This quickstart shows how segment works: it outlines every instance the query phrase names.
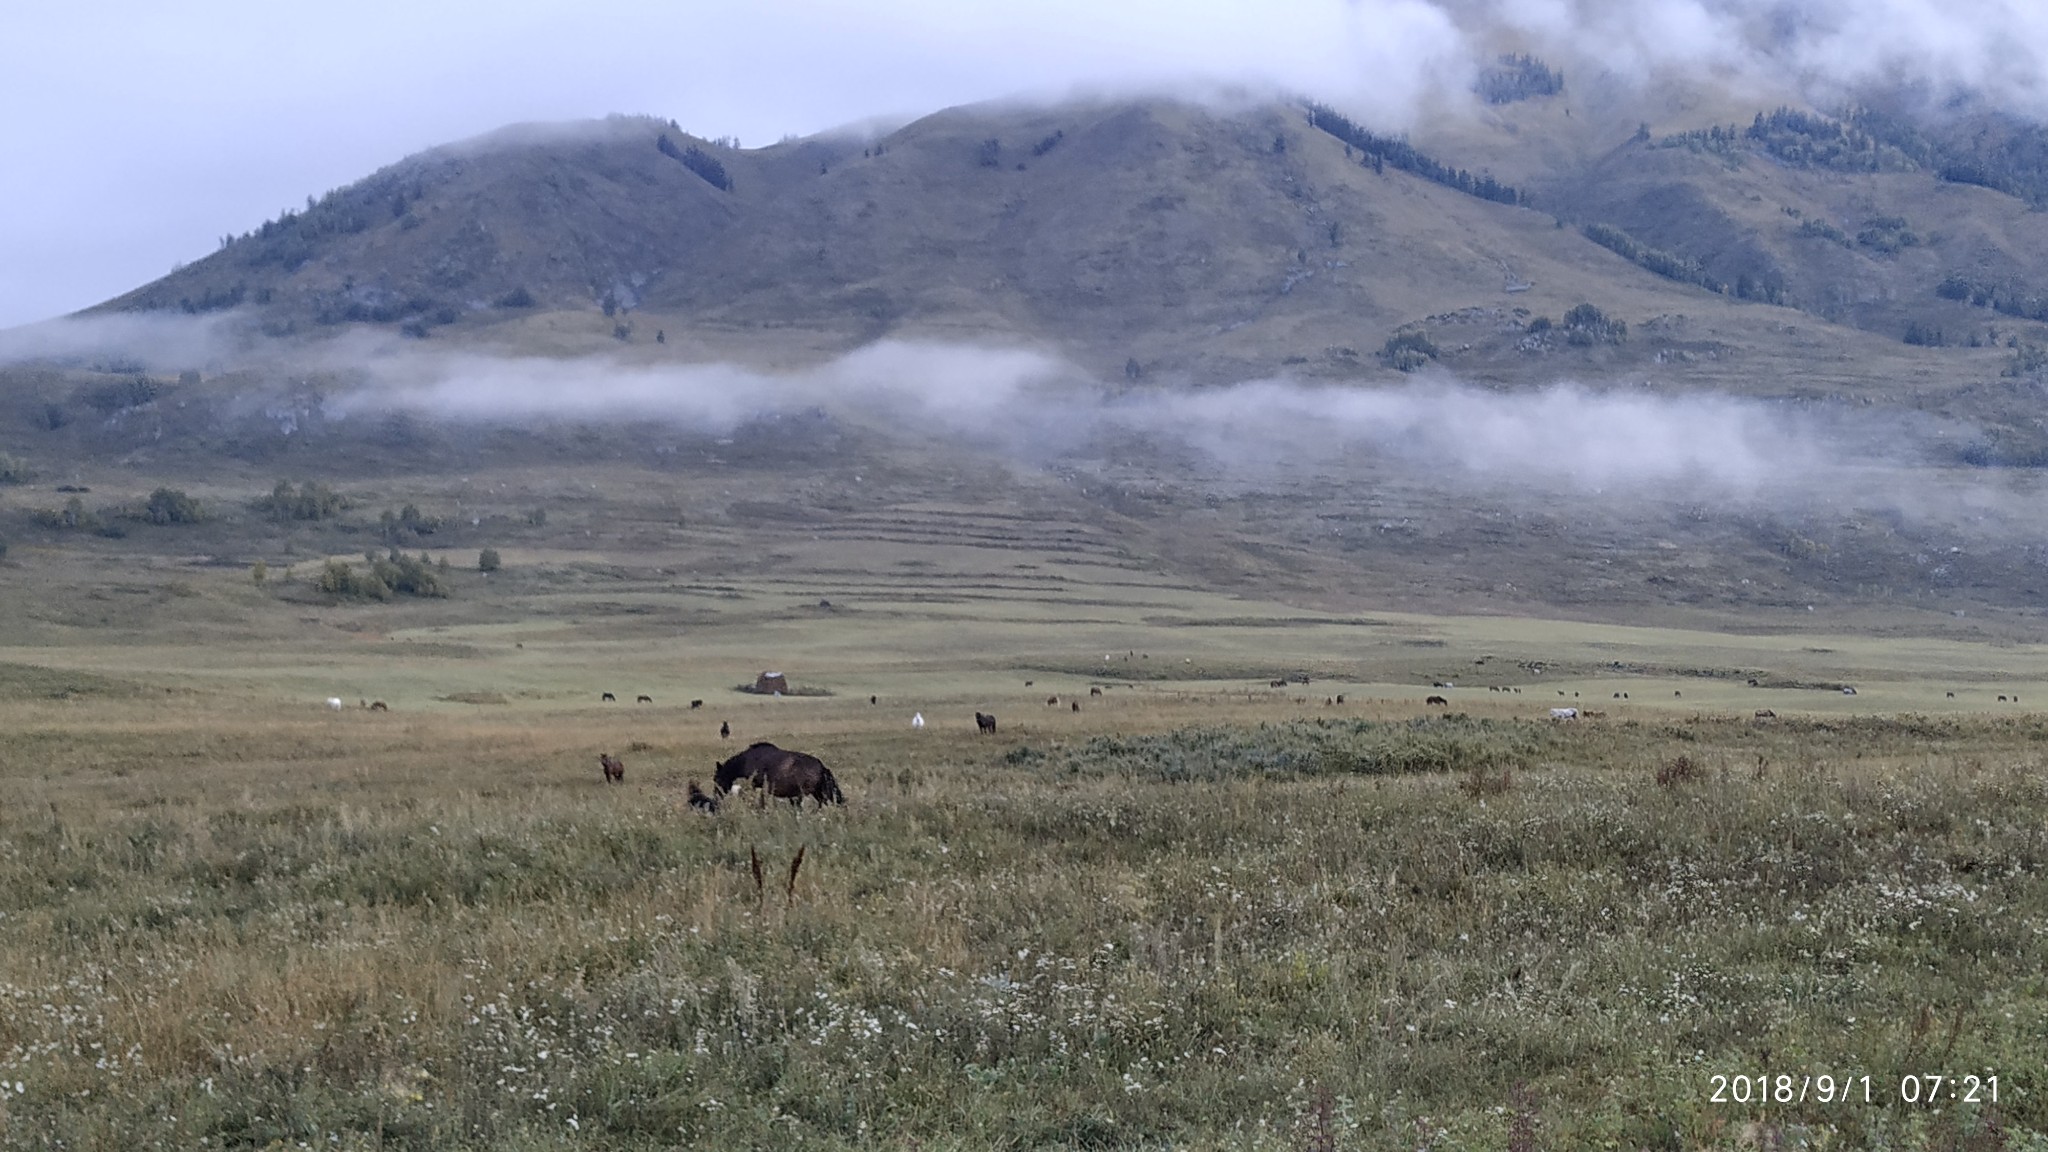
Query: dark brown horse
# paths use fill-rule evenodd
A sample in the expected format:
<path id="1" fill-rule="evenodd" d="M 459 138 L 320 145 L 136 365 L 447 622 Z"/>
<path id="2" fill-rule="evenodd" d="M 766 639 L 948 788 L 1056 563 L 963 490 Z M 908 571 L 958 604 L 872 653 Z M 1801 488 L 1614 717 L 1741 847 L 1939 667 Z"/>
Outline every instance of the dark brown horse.
<path id="1" fill-rule="evenodd" d="M 844 804 L 844 796 L 832 774 L 819 759 L 808 754 L 781 749 L 769 742 L 758 742 L 716 766 L 714 783 L 719 793 L 729 793 L 744 779 L 763 791 L 761 802 L 764 806 L 768 796 L 789 800 L 799 808 L 805 798 L 814 798 L 820 807 L 827 803 Z"/>
<path id="2" fill-rule="evenodd" d="M 975 715 L 978 731 L 982 733 L 992 733 L 996 731 L 996 718 L 992 715 L 981 713 L 977 711 Z"/>
<path id="3" fill-rule="evenodd" d="M 624 766 L 622 760 L 607 753 L 600 755 L 600 762 L 605 781 L 609 783 L 622 782 L 624 775 Z"/>

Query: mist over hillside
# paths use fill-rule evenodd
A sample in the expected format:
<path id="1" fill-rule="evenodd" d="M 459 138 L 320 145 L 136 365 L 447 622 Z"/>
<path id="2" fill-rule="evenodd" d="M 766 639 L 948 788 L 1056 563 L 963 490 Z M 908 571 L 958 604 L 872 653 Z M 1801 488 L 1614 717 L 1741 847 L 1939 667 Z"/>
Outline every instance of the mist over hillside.
<path id="1" fill-rule="evenodd" d="M 597 459 L 726 490 L 731 470 L 773 466 L 805 491 L 803 517 L 850 514 L 823 493 L 889 473 L 895 498 L 956 496 L 963 469 L 1010 476 L 1080 522 L 1113 521 L 1157 561 L 1220 583 L 1283 580 L 1305 594 L 1553 606 L 1596 614 L 1681 607 L 1744 614 L 1907 597 L 1917 612 L 2032 611 L 2048 530 L 2032 507 L 2048 437 L 2038 411 L 2048 364 L 2048 233 L 2037 210 L 2048 189 L 2024 95 L 1960 72 L 1880 89 L 1841 69 L 1809 67 L 1798 84 L 1762 82 L 1786 51 L 1816 52 L 1813 27 L 1750 44 L 1739 67 L 1544 51 L 1558 31 L 1524 27 L 1480 54 L 1449 104 L 1313 98 L 1265 89 L 1006 101 L 747 149 L 651 116 L 512 128 L 410 157 L 236 237 L 210 256 L 74 319 L 0 337 L 14 403 L 1 442 L 50 478 L 101 468 L 157 470 L 262 489 L 275 476 L 441 477 L 499 467 L 568 468 Z"/>

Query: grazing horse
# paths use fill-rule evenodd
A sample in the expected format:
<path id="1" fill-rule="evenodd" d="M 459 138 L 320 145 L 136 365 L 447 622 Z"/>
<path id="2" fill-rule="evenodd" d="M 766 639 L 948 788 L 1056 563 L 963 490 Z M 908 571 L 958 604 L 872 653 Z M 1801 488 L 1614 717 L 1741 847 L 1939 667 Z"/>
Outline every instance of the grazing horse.
<path id="1" fill-rule="evenodd" d="M 1057 695 L 1047 697 L 1046 704 L 1049 707 L 1056 706 L 1059 701 Z"/>
<path id="2" fill-rule="evenodd" d="M 637 697 L 636 703 L 649 704 L 653 703 L 653 699 L 650 695 L 642 694 Z"/>
<path id="3" fill-rule="evenodd" d="M 702 708 L 703 703 L 703 699 L 693 699 L 689 705 L 690 709 L 694 710 Z"/>
<path id="4" fill-rule="evenodd" d="M 870 702 L 871 706 L 878 704 L 878 696 L 870 694 Z"/>
<path id="5" fill-rule="evenodd" d="M 1076 701 L 1070 701 L 1071 711 L 1078 714 L 1081 710 L 1080 702 Z"/>
<path id="6" fill-rule="evenodd" d="M 996 718 L 992 715 L 981 713 L 977 711 L 975 715 L 978 731 L 982 733 L 992 733 L 996 731 Z"/>
<path id="7" fill-rule="evenodd" d="M 844 797 L 834 777 L 818 758 L 808 754 L 781 749 L 769 742 L 758 742 L 715 767 L 714 783 L 719 793 L 730 793 L 744 779 L 763 791 L 761 802 L 764 807 L 768 796 L 789 800 L 800 809 L 805 798 L 815 798 L 820 808 L 827 803 L 845 804 Z"/>
<path id="8" fill-rule="evenodd" d="M 1760 719 L 1776 719 L 1776 714 L 1773 710 L 1767 709 L 1760 709 L 1755 712 L 1755 718 Z"/>
<path id="9" fill-rule="evenodd" d="M 1103 690 L 1099 687 L 1091 686 L 1089 695 L 1098 697 L 1103 695 Z"/>
<path id="10" fill-rule="evenodd" d="M 1449 701 L 1445 697 L 1438 695 L 1433 695 L 1426 698 L 1425 702 L 1426 706 L 1440 706 L 1449 707 Z"/>
<path id="11" fill-rule="evenodd" d="M 616 696 L 611 692 L 607 691 L 602 693 L 601 698 L 601 702 L 616 702 Z"/>
<path id="12" fill-rule="evenodd" d="M 1335 698 L 1335 703 L 1342 706 L 1345 702 L 1345 694 L 1338 694 Z"/>
<path id="13" fill-rule="evenodd" d="M 730 727 L 728 722 L 721 721 L 719 733 L 722 739 L 730 738 Z"/>
<path id="14" fill-rule="evenodd" d="M 615 783 L 623 781 L 625 769 L 622 760 L 606 753 L 599 756 L 604 778 L 607 783 Z"/>
<path id="15" fill-rule="evenodd" d="M 384 702 L 380 700 L 371 702 L 369 706 L 369 711 L 388 711 L 388 705 Z"/>
<path id="16" fill-rule="evenodd" d="M 328 708 L 333 711 L 341 711 L 343 707 L 343 703 L 341 699 L 337 697 L 330 697 L 327 701 Z"/>

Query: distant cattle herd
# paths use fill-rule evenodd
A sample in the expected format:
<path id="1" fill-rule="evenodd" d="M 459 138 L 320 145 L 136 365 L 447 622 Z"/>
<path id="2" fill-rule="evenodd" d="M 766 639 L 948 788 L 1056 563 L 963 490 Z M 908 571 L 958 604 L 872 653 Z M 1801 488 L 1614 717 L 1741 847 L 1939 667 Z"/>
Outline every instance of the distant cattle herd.
<path id="1" fill-rule="evenodd" d="M 759 792 L 762 807 L 769 798 L 785 799 L 799 809 L 810 799 L 819 807 L 846 804 L 845 796 L 832 772 L 815 755 L 783 749 L 765 741 L 756 741 L 735 755 L 715 764 L 712 791 L 707 792 L 694 780 L 688 781 L 687 804 L 694 810 L 716 814 L 725 799 L 747 784 Z M 1605 714 L 1573 705 L 1548 708 L 1548 718 L 1554 722 L 1599 719 Z M 624 760 L 605 751 L 598 758 L 605 784 L 623 784 L 625 777 Z M 985 735 L 997 732 L 997 716 L 977 710 L 973 712 L 977 733 Z M 1431 708 L 1451 708 L 1451 699 L 1441 692 L 1425 696 L 1423 704 Z M 382 700 L 361 699 L 357 707 L 368 712 L 389 712 L 389 706 Z M 1308 675 L 1267 680 L 1267 687 L 1284 688 L 1293 683 L 1308 684 Z M 1754 721 L 1774 721 L 1778 715 L 1772 708 L 1754 709 Z M 1487 691 L 1498 694 L 1520 694 L 1520 687 L 1493 685 Z M 2021 697 L 2011 692 L 1996 694 L 1996 702 L 2018 704 Z M 340 696 L 325 699 L 327 709 L 338 712 L 345 708 Z M 722 720 L 717 728 L 721 740 L 732 736 L 731 721 Z M 1055 708 L 1063 701 L 1058 692 L 1045 696 L 1045 707 Z M 1325 698 L 1325 706 L 1343 705 L 1347 697 L 1339 693 Z M 1455 687 L 1451 680 L 1437 680 L 1430 686 L 1447 692 Z M 922 712 L 912 715 L 912 728 L 922 729 L 926 726 Z M 1628 690 L 1612 690 L 1611 700 L 1630 701 Z M 1854 686 L 1833 686 L 1845 697 L 1859 694 Z M 619 699 L 614 692 L 602 691 L 599 700 L 609 704 Z M 688 700 L 689 710 L 701 710 L 706 702 L 702 698 Z M 1090 685 L 1088 696 L 1103 697 L 1104 685 Z M 636 694 L 638 704 L 654 704 L 652 694 Z M 1082 712 L 1079 699 L 1067 699 L 1071 713 Z M 1752 688 L 1762 687 L 1759 678 L 1749 677 L 1746 684 Z M 1945 699 L 1957 700 L 1957 691 L 1946 690 Z M 869 705 L 879 705 L 879 696 L 869 695 Z M 1672 698 L 1683 698 L 1682 690 L 1673 689 Z M 1564 697 L 1567 690 L 1559 688 L 1556 695 Z"/>

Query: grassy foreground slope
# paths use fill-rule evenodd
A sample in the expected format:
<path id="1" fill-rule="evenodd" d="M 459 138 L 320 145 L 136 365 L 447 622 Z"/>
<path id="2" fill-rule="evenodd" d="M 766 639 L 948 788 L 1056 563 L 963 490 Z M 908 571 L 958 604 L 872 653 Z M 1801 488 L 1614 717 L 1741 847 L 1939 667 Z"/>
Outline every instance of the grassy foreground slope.
<path id="1" fill-rule="evenodd" d="M 664 725 L 621 726 L 611 713 L 339 714 L 133 696 L 100 679 L 67 700 L 10 698 L 0 764 L 0 1139 L 6 1147 L 763 1148 L 1308 1148 L 1325 1122 L 1342 1148 L 1500 1148 L 1532 1128 L 1541 1147 L 2044 1147 L 2040 1051 L 2048 1036 L 2045 727 L 2030 719 L 1533 723 L 1465 718 L 1155 729 L 1134 704 L 1120 736 L 976 740 L 959 723 L 917 734 L 889 720 L 819 724 L 800 740 L 837 765 L 850 805 L 800 814 L 739 804 L 710 819 L 681 805 L 682 780 L 706 774 L 717 738 Z M 1714 1074 L 1870 1075 L 1872 1103 L 1714 1104 Z M 1897 1101 L 1901 1075 L 1998 1075 L 1998 1105 L 1911 1107 Z M 628 783 L 607 789 L 590 762 L 600 746 L 624 752 Z"/>

